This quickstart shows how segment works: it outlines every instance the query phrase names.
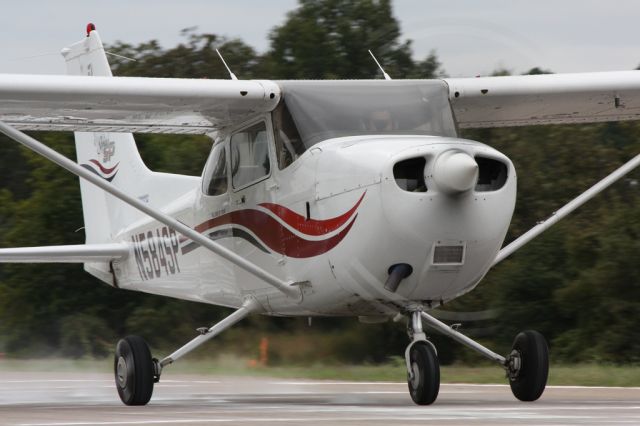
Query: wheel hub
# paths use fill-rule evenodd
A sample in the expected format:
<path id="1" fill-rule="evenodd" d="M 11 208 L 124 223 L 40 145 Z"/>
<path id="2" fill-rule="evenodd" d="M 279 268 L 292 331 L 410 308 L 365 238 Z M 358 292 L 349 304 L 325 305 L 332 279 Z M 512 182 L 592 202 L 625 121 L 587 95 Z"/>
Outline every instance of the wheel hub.
<path id="1" fill-rule="evenodd" d="M 410 382 L 413 389 L 417 389 L 418 388 L 420 384 L 420 380 L 419 367 L 417 363 L 413 362 L 411 365 L 412 372 Z"/>
<path id="2" fill-rule="evenodd" d="M 121 388 L 125 388 L 127 383 L 127 373 L 128 371 L 125 359 L 123 357 L 119 357 L 117 365 L 117 371 L 116 375 L 118 383 L 118 384 Z"/>
<path id="3" fill-rule="evenodd" d="M 511 380 L 515 380 L 519 376 L 521 368 L 522 363 L 521 356 L 520 352 L 514 349 L 510 354 L 508 360 L 507 369 L 508 367 L 508 375 Z"/>

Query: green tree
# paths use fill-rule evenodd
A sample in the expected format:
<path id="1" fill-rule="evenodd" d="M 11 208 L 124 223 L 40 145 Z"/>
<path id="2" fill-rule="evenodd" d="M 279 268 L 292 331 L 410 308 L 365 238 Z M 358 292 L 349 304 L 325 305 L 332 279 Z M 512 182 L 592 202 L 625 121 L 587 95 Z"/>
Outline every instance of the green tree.
<path id="1" fill-rule="evenodd" d="M 117 42 L 111 46 L 106 46 L 107 51 L 131 59 L 124 59 L 116 57 L 110 57 L 113 74 L 119 76 L 133 76 L 189 78 L 230 79 L 229 75 L 218 55 L 216 49 L 220 51 L 228 65 L 237 77 L 243 79 L 258 78 L 255 72 L 260 59 L 254 50 L 239 39 L 229 39 L 208 33 L 198 34 L 196 26 L 182 30 L 181 34 L 186 38 L 186 42 L 170 49 L 163 49 L 155 39 L 135 46 L 122 42 Z"/>
<path id="2" fill-rule="evenodd" d="M 372 51 L 383 65 L 387 73 L 394 78 L 420 77 L 425 79 L 436 74 L 440 65 L 433 53 L 416 65 L 412 57 L 411 40 L 401 41 L 400 25 L 393 15 L 391 1 L 387 0 L 300 0 L 298 8 L 288 14 L 286 22 L 282 26 L 274 28 L 270 35 L 271 47 L 265 58 L 265 68 L 269 78 L 288 79 L 381 78 L 381 74 L 367 51 Z"/>

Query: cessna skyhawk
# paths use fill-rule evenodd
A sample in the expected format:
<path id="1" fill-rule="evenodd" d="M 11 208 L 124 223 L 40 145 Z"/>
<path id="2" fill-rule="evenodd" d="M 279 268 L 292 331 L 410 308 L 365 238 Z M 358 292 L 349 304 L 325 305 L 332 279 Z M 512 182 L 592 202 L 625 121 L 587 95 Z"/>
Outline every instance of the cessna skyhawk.
<path id="1" fill-rule="evenodd" d="M 437 352 L 423 329 L 423 324 L 482 354 L 505 369 L 514 395 L 525 402 L 539 399 L 548 377 L 548 348 L 543 336 L 532 330 L 516 335 L 511 352 L 502 357 L 435 318 L 429 311 L 474 289 L 491 268 L 639 164 L 640 154 L 506 247 L 502 247 L 516 201 L 516 172 L 510 159 L 488 145 L 458 137 L 458 129 L 542 124 L 598 122 L 639 119 L 640 71 L 577 74 L 422 80 L 307 81 L 238 80 L 231 73 L 231 80 L 113 77 L 99 35 L 90 24 L 85 39 L 62 50 L 69 76 L 0 75 L 0 132 L 80 177 L 86 245 L 0 249 L 1 262 L 79 262 L 93 276 L 115 287 L 234 308 L 233 313 L 163 359 L 154 359 L 142 337 L 128 336 L 117 343 L 114 362 L 115 381 L 120 398 L 127 405 L 146 405 L 165 367 L 250 314 L 286 316 L 357 316 L 366 321 L 407 318 L 410 340 L 405 353 L 409 391 L 415 404 L 432 404 L 437 398 L 440 379 Z M 131 133 L 207 134 L 215 141 L 201 177 L 152 172 L 142 161 Z M 77 162 L 72 161 L 25 134 L 25 130 L 75 131 Z"/>

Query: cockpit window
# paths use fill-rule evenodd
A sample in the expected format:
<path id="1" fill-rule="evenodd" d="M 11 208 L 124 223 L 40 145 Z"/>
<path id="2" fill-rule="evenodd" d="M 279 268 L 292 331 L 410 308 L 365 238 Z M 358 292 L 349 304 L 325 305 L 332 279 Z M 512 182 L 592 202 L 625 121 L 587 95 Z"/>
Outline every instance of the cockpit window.
<path id="1" fill-rule="evenodd" d="M 208 161 L 203 179 L 203 190 L 206 195 L 212 196 L 221 195 L 227 192 L 227 174 L 225 148 L 224 143 L 218 143 L 213 148 Z"/>
<path id="2" fill-rule="evenodd" d="M 266 125 L 263 121 L 248 128 L 233 134 L 230 141 L 231 159 L 231 171 L 233 188 L 237 189 L 256 181 L 266 176 L 270 173 L 270 166 L 268 150 L 268 140 L 266 130 Z"/>
<path id="3" fill-rule="evenodd" d="M 276 133 L 276 144 L 280 144 L 279 153 L 279 166 L 283 168 L 316 143 L 331 138 L 346 136 L 387 134 L 392 135 L 428 135 L 456 137 L 456 130 L 445 83 L 438 81 L 390 81 L 370 80 L 368 81 L 333 81 L 301 82 L 291 81 L 279 82 L 282 88 L 283 100 L 280 106 L 273 112 L 273 120 Z"/>
<path id="4" fill-rule="evenodd" d="M 279 168 L 283 169 L 295 161 L 298 157 L 304 153 L 306 149 L 303 143 L 297 128 L 285 103 L 281 102 L 272 114 L 277 158 Z"/>

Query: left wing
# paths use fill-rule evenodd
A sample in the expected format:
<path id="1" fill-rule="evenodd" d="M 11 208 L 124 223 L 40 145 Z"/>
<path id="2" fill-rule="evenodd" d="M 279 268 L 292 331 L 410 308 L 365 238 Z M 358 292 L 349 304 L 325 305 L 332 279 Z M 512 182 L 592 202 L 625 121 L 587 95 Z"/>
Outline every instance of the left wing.
<path id="1" fill-rule="evenodd" d="M 545 124 L 579 123 L 634 120 L 640 119 L 640 71 L 621 71 L 616 72 L 581 73 L 577 74 L 560 74 L 444 79 L 449 87 L 449 96 L 456 120 L 460 128 L 500 127 Z"/>

